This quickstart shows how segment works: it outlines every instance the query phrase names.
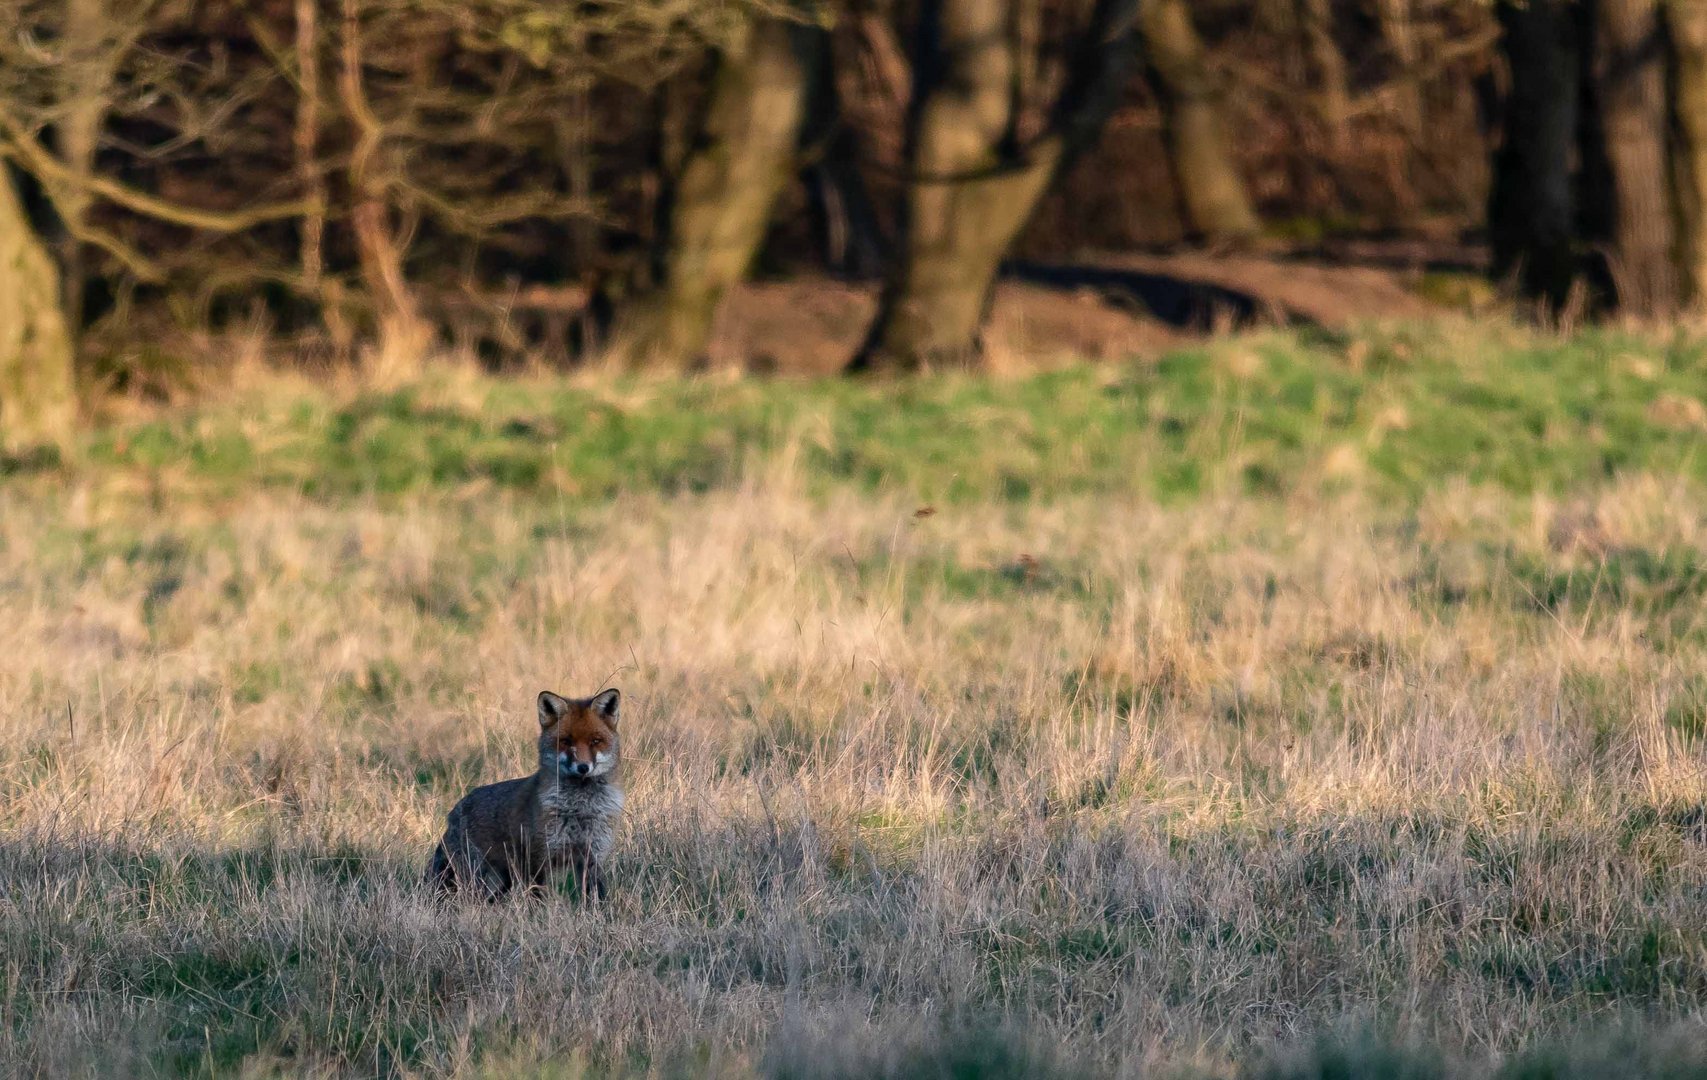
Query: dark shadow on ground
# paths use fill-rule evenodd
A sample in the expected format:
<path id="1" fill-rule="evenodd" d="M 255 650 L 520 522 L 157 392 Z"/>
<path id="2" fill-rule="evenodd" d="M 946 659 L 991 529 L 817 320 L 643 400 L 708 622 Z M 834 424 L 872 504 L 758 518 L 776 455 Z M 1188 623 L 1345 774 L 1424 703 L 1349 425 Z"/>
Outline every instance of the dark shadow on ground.
<path id="1" fill-rule="evenodd" d="M 1113 306 L 1154 318 L 1178 328 L 1200 332 L 1248 325 L 1266 317 L 1285 322 L 1284 313 L 1273 309 L 1252 296 L 1214 283 L 1132 269 L 1097 265 L 1021 262 L 1008 265 L 1005 276 L 1028 284 L 1062 290 L 1093 290 Z"/>

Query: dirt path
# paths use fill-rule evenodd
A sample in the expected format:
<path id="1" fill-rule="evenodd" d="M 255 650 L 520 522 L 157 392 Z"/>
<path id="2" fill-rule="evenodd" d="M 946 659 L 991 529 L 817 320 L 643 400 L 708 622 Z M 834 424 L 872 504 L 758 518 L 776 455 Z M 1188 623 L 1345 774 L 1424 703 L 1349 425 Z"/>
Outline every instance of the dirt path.
<path id="1" fill-rule="evenodd" d="M 986 338 L 993 368 L 999 371 L 1036 370 L 1077 360 L 1152 356 L 1228 327 L 1258 323 L 1297 323 L 1341 328 L 1362 322 L 1422 319 L 1444 310 L 1405 288 L 1403 271 L 1377 267 L 1333 265 L 1267 256 L 1186 254 L 1111 255 L 1073 264 L 1023 264 L 1013 267 L 998 287 Z M 857 349 L 876 308 L 876 286 L 806 276 L 785 281 L 750 283 L 728 297 L 710 346 L 714 365 L 790 374 L 835 373 Z"/>

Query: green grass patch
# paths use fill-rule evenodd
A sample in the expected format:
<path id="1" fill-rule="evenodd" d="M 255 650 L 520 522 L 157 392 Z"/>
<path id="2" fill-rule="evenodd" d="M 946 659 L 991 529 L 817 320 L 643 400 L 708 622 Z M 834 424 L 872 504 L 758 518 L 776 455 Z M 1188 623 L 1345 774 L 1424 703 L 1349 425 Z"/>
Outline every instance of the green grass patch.
<path id="1" fill-rule="evenodd" d="M 331 498 L 480 483 L 526 492 L 549 491 L 568 502 L 601 501 L 631 490 L 683 493 L 731 487 L 755 464 L 797 446 L 796 467 L 810 488 L 900 489 L 932 502 L 1022 501 L 1133 491 L 1168 502 L 1219 492 L 1261 497 L 1286 493 L 1301 484 L 1350 482 L 1320 475 L 1326 457 L 1352 467 L 1356 482 L 1385 497 L 1406 500 L 1452 476 L 1518 491 L 1570 489 L 1630 471 L 1707 478 L 1707 458 L 1661 407 L 1666 401 L 1707 399 L 1707 368 L 1695 343 L 1658 344 L 1608 333 L 1511 344 L 1490 331 L 1420 329 L 1357 340 L 1316 331 L 1269 335 L 1252 347 L 1260 362 L 1231 375 L 1210 348 L 1183 349 L 1150 364 L 1075 368 L 1003 382 L 942 373 L 889 382 L 860 381 L 611 384 L 478 382 L 475 403 L 454 409 L 434 402 L 428 385 L 336 403 L 310 394 L 287 408 L 246 401 L 171 412 L 93 433 L 79 455 L 87 465 L 156 474 L 170 469 L 228 491 L 262 483 Z"/>

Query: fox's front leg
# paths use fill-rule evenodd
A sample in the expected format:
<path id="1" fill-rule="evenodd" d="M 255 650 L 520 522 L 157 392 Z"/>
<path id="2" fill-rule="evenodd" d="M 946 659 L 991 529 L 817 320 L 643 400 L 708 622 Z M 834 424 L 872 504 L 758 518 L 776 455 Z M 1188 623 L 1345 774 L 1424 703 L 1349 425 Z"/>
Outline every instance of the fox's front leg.
<path id="1" fill-rule="evenodd" d="M 571 863 L 574 892 L 583 902 L 592 901 L 601 902 L 606 899 L 606 890 L 604 878 L 600 865 L 589 849 L 581 849 L 576 852 Z"/>
<path id="2" fill-rule="evenodd" d="M 525 878 L 525 892 L 530 898 L 542 900 L 554 894 L 565 894 L 584 900 L 588 897 L 588 860 L 581 854 L 576 852 L 534 863 Z M 596 874 L 598 869 L 594 866 L 592 873 Z M 602 887 L 598 895 L 602 897 Z"/>

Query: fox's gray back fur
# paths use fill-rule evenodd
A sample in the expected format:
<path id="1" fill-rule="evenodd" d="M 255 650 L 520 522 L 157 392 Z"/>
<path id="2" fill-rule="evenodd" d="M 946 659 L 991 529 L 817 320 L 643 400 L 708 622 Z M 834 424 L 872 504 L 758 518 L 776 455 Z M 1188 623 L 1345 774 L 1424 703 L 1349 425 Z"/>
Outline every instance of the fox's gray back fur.
<path id="1" fill-rule="evenodd" d="M 573 873 L 582 894 L 602 898 L 605 892 L 602 864 L 611 848 L 624 797 L 618 777 L 617 690 L 608 690 L 589 699 L 571 700 L 546 692 L 539 696 L 541 730 L 539 770 L 532 775 L 477 787 L 456 804 L 448 816 L 445 832 L 426 867 L 426 884 L 444 892 L 467 888 L 494 900 L 518 887 L 538 893 L 565 870 Z"/>

